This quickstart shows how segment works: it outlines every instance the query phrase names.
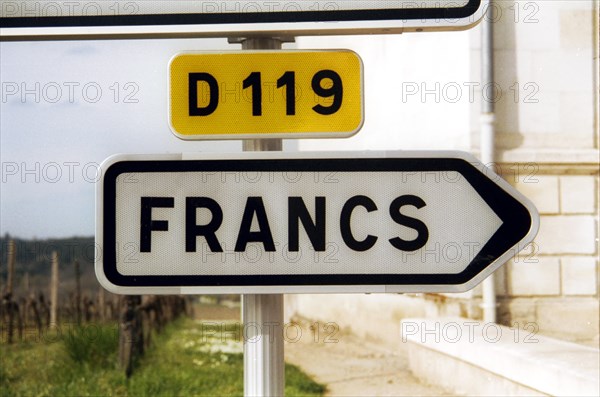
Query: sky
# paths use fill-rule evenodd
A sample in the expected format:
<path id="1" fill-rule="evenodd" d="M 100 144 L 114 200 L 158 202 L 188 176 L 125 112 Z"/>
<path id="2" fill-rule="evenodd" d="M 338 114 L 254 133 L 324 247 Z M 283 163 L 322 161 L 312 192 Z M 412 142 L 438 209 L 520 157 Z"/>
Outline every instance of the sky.
<path id="1" fill-rule="evenodd" d="M 168 62 L 176 54 L 183 51 L 214 50 L 237 50 L 241 46 L 228 44 L 226 39 L 156 39 L 150 40 L 0 42 L 0 152 L 1 168 L 0 195 L 0 233 L 25 238 L 43 238 L 93 235 L 95 222 L 94 206 L 96 173 L 99 164 L 110 155 L 122 153 L 241 152 L 241 141 L 182 141 L 173 135 L 168 124 Z M 389 131 L 394 130 L 403 122 L 414 125 L 417 117 L 429 129 L 436 130 L 458 116 L 452 109 L 445 109 L 448 118 L 435 120 L 427 116 L 427 110 L 436 104 L 407 103 L 400 111 L 397 106 L 400 100 L 398 72 L 418 74 L 421 82 L 427 78 L 426 70 L 440 69 L 433 61 L 447 61 L 455 45 L 468 46 L 468 32 L 453 33 L 419 33 L 407 35 L 324 37 L 300 38 L 287 48 L 349 48 L 359 53 L 365 65 L 365 102 L 367 117 L 364 127 L 356 136 L 343 142 L 330 140 L 306 142 L 284 141 L 284 150 L 296 150 L 303 145 L 312 150 L 325 148 L 366 149 L 447 148 L 441 140 L 421 134 L 412 134 L 412 144 L 407 144 L 406 136 L 390 136 Z M 442 68 L 455 79 L 466 80 L 464 62 Z M 418 67 L 404 55 L 407 51 L 418 56 L 429 67 Z M 460 131 L 468 130 L 468 112 L 453 124 Z M 433 45 L 441 50 L 436 55 L 427 50 Z M 448 142 L 462 142 L 449 132 Z"/>
<path id="2" fill-rule="evenodd" d="M 0 44 L 0 73 L 2 88 L 0 107 L 0 154 L 2 165 L 0 200 L 1 217 L 0 222 L 1 233 L 30 238 L 40 238 L 76 235 L 94 235 L 94 189 L 98 165 L 111 154 L 195 151 L 240 151 L 240 142 L 182 142 L 171 134 L 167 121 L 167 91 L 166 68 L 170 57 L 182 49 L 228 47 L 226 40 L 206 39 L 199 44 L 192 44 L 189 40 L 121 41 L 22 42 Z"/>

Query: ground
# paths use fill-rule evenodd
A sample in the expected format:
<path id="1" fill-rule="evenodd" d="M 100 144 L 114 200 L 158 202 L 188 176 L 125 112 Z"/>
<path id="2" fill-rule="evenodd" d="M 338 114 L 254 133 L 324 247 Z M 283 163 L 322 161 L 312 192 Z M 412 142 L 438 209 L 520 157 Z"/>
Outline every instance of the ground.
<path id="1" fill-rule="evenodd" d="M 285 346 L 285 358 L 287 362 L 297 365 L 318 382 L 327 385 L 328 391 L 327 396 L 440 396 L 451 395 L 434 386 L 424 384 L 412 375 L 408 367 L 408 357 L 403 351 L 392 351 L 388 348 L 373 342 L 364 340 L 349 332 L 340 330 L 326 343 L 322 334 L 315 338 L 314 326 L 311 330 L 310 322 L 298 321 L 302 328 L 304 337 L 293 343 L 288 341 Z M 296 340 L 295 335 L 288 339 Z M 333 332 L 333 328 L 327 331 Z"/>
<path id="2" fill-rule="evenodd" d="M 317 381 L 327 386 L 327 396 L 446 396 L 451 395 L 440 388 L 422 383 L 412 375 L 408 367 L 407 353 L 400 349 L 392 350 L 376 342 L 364 340 L 346 330 L 327 328 L 325 324 L 319 324 L 317 333 L 314 324 L 305 319 L 295 319 L 292 325 L 286 326 L 285 361 L 298 366 Z M 203 320 L 239 320 L 239 308 L 216 306 L 200 306 L 195 314 Z"/>

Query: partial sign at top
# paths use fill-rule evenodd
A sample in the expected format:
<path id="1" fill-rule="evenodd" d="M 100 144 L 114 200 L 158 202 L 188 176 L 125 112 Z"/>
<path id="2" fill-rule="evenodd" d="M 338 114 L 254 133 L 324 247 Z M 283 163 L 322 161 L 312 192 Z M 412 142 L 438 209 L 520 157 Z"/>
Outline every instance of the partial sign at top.
<path id="1" fill-rule="evenodd" d="M 121 0 L 67 1 L 45 0 L 3 0 L 0 6 L 0 40 L 128 38 L 173 37 L 225 37 L 253 35 L 286 35 L 396 33 L 411 31 L 460 30 L 474 25 L 482 18 L 489 0 L 345 0 L 341 1 L 321 0 L 223 0 L 215 1 Z"/>

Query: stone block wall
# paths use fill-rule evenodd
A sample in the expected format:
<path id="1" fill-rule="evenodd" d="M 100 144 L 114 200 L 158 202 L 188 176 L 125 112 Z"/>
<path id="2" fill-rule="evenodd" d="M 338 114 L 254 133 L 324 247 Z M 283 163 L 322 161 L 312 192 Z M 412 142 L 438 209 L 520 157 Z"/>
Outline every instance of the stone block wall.
<path id="1" fill-rule="evenodd" d="M 540 230 L 533 244 L 529 249 L 509 262 L 500 270 L 502 274 L 497 283 L 500 319 L 506 325 L 533 323 L 544 333 L 576 341 L 581 340 L 593 341 L 598 339 L 598 302 L 600 287 L 598 256 L 598 171 L 583 164 L 558 167 L 547 165 L 540 170 L 545 173 L 535 177 L 528 183 L 519 180 L 514 186 L 535 202 L 540 214 Z M 561 172 L 571 172 L 567 176 Z"/>
<path id="2" fill-rule="evenodd" d="M 540 231 L 533 245 L 496 272 L 496 285 L 499 301 L 499 320 L 509 326 L 533 323 L 541 332 L 573 340 L 598 340 L 599 265 L 598 260 L 598 188 L 598 2 L 574 1 L 556 1 L 540 2 L 495 0 L 494 5 L 494 63 L 497 92 L 496 113 L 496 146 L 498 150 L 494 169 L 535 204 L 540 214 Z M 472 32 L 472 78 L 479 74 L 480 41 L 477 32 Z M 476 119 L 472 124 L 473 148 L 478 146 L 479 124 Z M 472 114 L 478 110 L 481 103 L 472 103 Z M 478 290 L 471 297 L 473 302 L 480 300 Z M 479 315 L 476 307 L 471 313 Z M 468 297 L 457 297 L 463 301 Z"/>

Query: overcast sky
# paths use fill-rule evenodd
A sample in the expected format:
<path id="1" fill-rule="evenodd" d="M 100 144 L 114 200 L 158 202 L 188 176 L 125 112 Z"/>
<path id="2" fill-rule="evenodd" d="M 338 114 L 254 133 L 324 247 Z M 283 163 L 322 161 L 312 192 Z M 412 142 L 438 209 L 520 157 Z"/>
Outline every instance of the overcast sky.
<path id="1" fill-rule="evenodd" d="M 168 125 L 168 61 L 178 52 L 190 50 L 238 50 L 240 45 L 229 45 L 225 39 L 164 40 L 34 42 L 0 42 L 0 150 L 2 178 L 0 188 L 0 233 L 26 238 L 44 238 L 94 234 L 95 213 L 94 208 L 95 171 L 98 164 L 111 155 L 118 153 L 213 152 L 241 151 L 240 141 L 202 142 L 181 141 L 172 134 Z M 435 137 L 412 133 L 411 138 L 388 133 L 398 127 L 397 117 L 410 121 L 413 116 L 419 118 L 432 129 L 439 129 L 434 120 L 420 113 L 419 106 L 428 112 L 437 104 L 406 104 L 398 109 L 400 98 L 398 73 L 426 70 L 407 58 L 406 53 L 414 54 L 440 73 L 435 56 L 445 63 L 443 70 L 457 72 L 451 78 L 465 80 L 465 63 L 449 63 L 455 42 L 468 49 L 468 32 L 454 33 L 431 33 L 383 36 L 361 36 L 301 38 L 291 48 L 350 48 L 363 57 L 367 71 L 365 83 L 367 122 L 356 137 L 328 145 L 337 149 L 394 148 L 400 149 L 415 148 L 451 148 Z M 440 118 L 441 125 L 452 125 L 464 132 L 469 124 L 447 121 L 457 113 L 454 108 L 449 108 L 449 116 Z M 298 143 L 285 140 L 284 150 L 297 150 Z M 460 142 L 449 132 L 445 133 L 450 142 Z M 435 53 L 429 50 L 434 42 L 441 49 Z M 319 142 L 305 147 L 320 149 L 323 145 Z M 386 101 L 385 96 L 395 100 Z"/>
<path id="2" fill-rule="evenodd" d="M 239 151 L 242 144 L 235 142 L 182 142 L 171 134 L 167 122 L 167 65 L 170 57 L 181 50 L 188 49 L 228 47 L 226 40 L 190 40 L 42 42 L 0 43 L 2 97 L 0 104 L 0 154 L 2 162 L 1 207 L 0 232 L 23 237 L 45 237 L 94 234 L 94 183 L 96 166 L 110 155 L 117 153 L 138 153 L 196 151 Z"/>

